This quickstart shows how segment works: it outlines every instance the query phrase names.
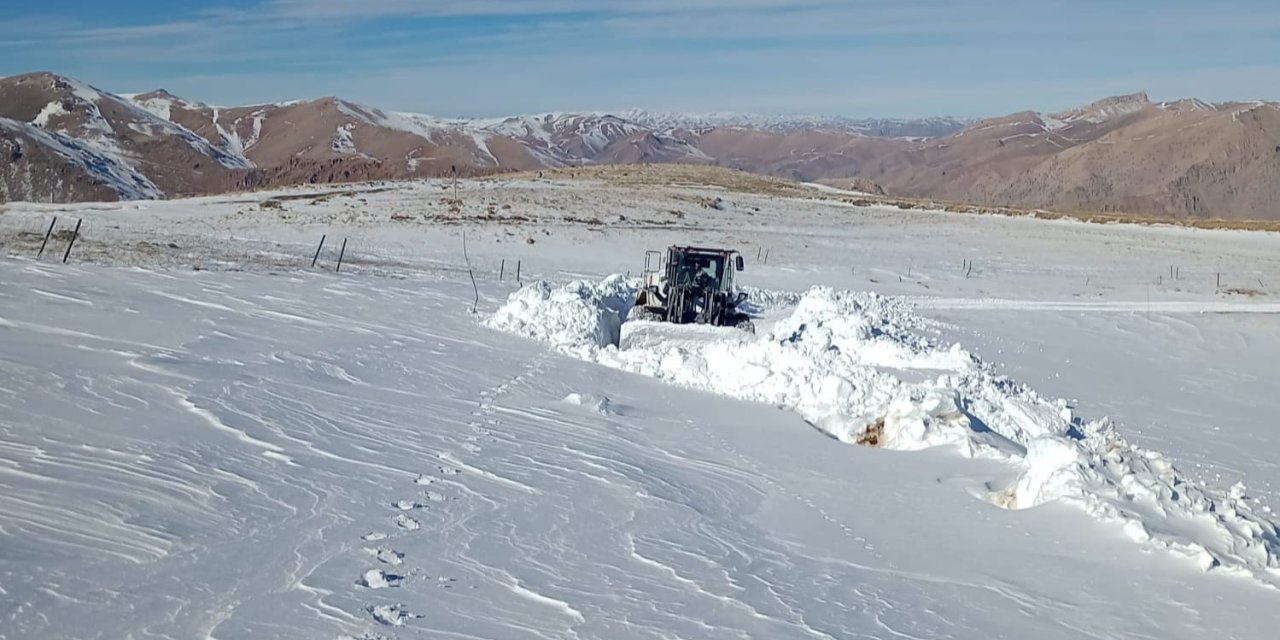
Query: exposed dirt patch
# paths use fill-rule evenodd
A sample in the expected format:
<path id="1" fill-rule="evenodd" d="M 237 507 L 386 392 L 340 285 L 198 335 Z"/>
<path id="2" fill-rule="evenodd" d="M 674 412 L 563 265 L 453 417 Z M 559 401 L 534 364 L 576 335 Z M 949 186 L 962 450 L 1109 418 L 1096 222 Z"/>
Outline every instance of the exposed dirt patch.
<path id="1" fill-rule="evenodd" d="M 885 420 L 882 418 L 867 427 L 857 435 L 855 441 L 857 445 L 875 448 L 881 446 L 884 436 Z"/>
<path id="2" fill-rule="evenodd" d="M 544 179 L 566 180 L 573 179 L 606 181 L 615 185 L 648 186 L 663 186 L 716 187 L 735 192 L 792 197 L 812 197 L 817 192 L 794 181 L 752 174 L 725 168 L 701 165 L 661 164 L 638 164 L 605 166 L 579 167 L 500 175 L 486 178 L 490 180 L 524 179 L 528 180 L 538 179 L 539 172 Z"/>

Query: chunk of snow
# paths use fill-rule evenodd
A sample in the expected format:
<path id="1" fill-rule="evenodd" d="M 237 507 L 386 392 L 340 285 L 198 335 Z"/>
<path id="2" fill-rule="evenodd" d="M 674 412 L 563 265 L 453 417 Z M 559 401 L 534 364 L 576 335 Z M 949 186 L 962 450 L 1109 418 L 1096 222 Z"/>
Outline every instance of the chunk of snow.
<path id="1" fill-rule="evenodd" d="M 370 589 L 381 589 L 395 587 L 399 586 L 403 579 L 400 575 L 390 574 L 378 569 L 370 569 L 364 573 L 359 582 L 360 585 Z"/>
<path id="2" fill-rule="evenodd" d="M 621 276 L 613 276 L 598 284 L 582 282 L 558 288 L 544 281 L 533 283 L 514 292 L 507 303 L 489 321 L 489 326 L 549 343 L 563 350 L 588 354 L 591 349 L 618 344 L 622 323 L 635 300 L 635 286 Z"/>
<path id="3" fill-rule="evenodd" d="M 376 622 L 389 626 L 402 626 L 409 620 L 418 616 L 412 614 L 402 605 L 379 605 L 369 606 L 366 610 Z"/>
<path id="4" fill-rule="evenodd" d="M 584 407 L 603 415 L 610 415 L 614 414 L 611 401 L 607 396 L 588 394 L 571 393 L 565 397 L 563 401 L 567 404 Z"/>

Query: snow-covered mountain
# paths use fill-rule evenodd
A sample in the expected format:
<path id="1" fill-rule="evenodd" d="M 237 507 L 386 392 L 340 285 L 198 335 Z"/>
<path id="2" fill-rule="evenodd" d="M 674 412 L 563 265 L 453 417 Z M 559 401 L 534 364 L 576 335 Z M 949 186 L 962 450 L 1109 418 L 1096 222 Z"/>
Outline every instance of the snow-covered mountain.
<path id="1" fill-rule="evenodd" d="M 709 160 L 692 145 L 672 132 L 660 131 L 629 119 L 602 113 L 547 113 L 486 120 L 476 120 L 468 123 L 469 128 L 488 138 L 503 137 L 518 141 L 538 159 L 549 166 L 570 166 L 583 164 L 652 161 L 694 161 Z"/>
<path id="2" fill-rule="evenodd" d="M 692 113 L 647 111 L 642 109 L 629 109 L 618 114 L 623 118 L 653 129 L 682 129 L 702 131 L 723 127 L 743 127 L 764 131 L 784 133 L 802 130 L 828 130 L 865 135 L 871 137 L 920 139 L 942 137 L 961 130 L 969 121 L 948 117 L 936 117 L 916 119 L 877 118 L 859 119 L 840 116 L 775 116 L 730 112 Z"/>
<path id="3" fill-rule="evenodd" d="M 164 195 L 151 180 L 115 155 L 104 153 L 90 144 L 59 132 L 46 130 L 40 126 L 7 118 L 0 118 L 0 155 L 8 160 L 0 165 L 0 201 L 13 200 L 38 201 L 137 199 L 156 199 Z"/>
<path id="4" fill-rule="evenodd" d="M 8 147 L 26 143 L 28 152 L 38 145 L 48 153 L 30 155 L 31 160 L 21 167 L 11 150 L 4 172 L 10 177 L 4 191 L 12 197 L 28 190 L 24 183 L 35 185 L 60 172 L 84 184 L 97 184 L 123 198 L 154 198 L 169 194 L 200 192 L 219 187 L 233 173 L 253 166 L 243 157 L 228 152 L 203 137 L 124 98 L 100 90 L 77 80 L 46 73 L 38 73 L 0 79 L 0 117 L 6 120 L 4 127 Z M 58 168 L 35 167 L 33 160 L 38 157 L 62 159 L 53 163 L 66 165 Z M 60 199 L 62 194 L 37 192 L 30 196 Z"/>
<path id="5" fill-rule="evenodd" d="M 1276 217 L 1274 202 L 1280 198 L 1280 106 L 1259 102 L 1211 104 L 1193 99 L 1155 103 L 1144 92 L 1112 97 L 1056 113 L 1024 112 L 972 122 L 948 118 L 905 120 L 711 113 L 697 114 L 645 111 L 553 113 L 467 120 L 388 111 L 335 97 L 225 108 L 186 100 L 162 90 L 116 96 L 50 73 L 0 79 L 0 118 L 7 119 L 2 135 L 8 155 L 0 158 L 0 197 L 7 199 L 63 199 L 160 197 L 298 184 L 482 174 L 607 164 L 648 163 L 716 164 L 750 172 L 804 181 L 855 182 L 874 192 L 984 204 L 1218 217 Z"/>

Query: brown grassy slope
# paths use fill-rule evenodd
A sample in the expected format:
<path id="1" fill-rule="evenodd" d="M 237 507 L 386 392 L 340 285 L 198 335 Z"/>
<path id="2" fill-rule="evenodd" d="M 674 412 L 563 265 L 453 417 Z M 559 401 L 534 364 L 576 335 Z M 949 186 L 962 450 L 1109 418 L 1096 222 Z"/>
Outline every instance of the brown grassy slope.
<path id="1" fill-rule="evenodd" d="M 1023 216 L 1045 219 L 1072 219 L 1090 223 L 1167 224 L 1194 228 L 1280 231 L 1280 220 L 1220 219 L 1208 218 L 1175 219 L 1130 213 L 1088 211 L 1084 210 L 1062 211 L 1005 206 L 986 206 L 946 200 L 872 195 L 862 196 L 848 196 L 821 192 L 789 180 L 759 175 L 722 167 L 695 165 L 661 164 L 628 165 L 571 168 L 504 174 L 487 178 L 493 180 L 546 178 L 560 180 L 572 179 L 605 181 L 611 184 L 638 188 L 658 186 L 707 186 L 735 192 L 773 196 L 825 200 L 860 206 L 886 206 L 909 210 L 924 210 L 954 213 Z"/>
<path id="2" fill-rule="evenodd" d="M 490 180 L 524 180 L 537 178 L 540 174 L 543 178 L 556 180 L 575 179 L 604 181 L 612 185 L 635 187 L 664 186 L 680 186 L 715 187 L 735 192 L 787 197 L 811 197 L 817 194 L 815 190 L 792 181 L 720 167 L 694 164 L 637 164 L 633 165 L 610 165 L 553 169 L 495 175 Z"/>
<path id="3" fill-rule="evenodd" d="M 1027 205 L 1068 209 L 1086 209 L 1184 217 L 1280 218 L 1280 110 L 1265 106 L 1216 111 L 1166 111 L 1116 131 L 1092 143 L 1068 150 L 1010 181 L 995 198 Z"/>

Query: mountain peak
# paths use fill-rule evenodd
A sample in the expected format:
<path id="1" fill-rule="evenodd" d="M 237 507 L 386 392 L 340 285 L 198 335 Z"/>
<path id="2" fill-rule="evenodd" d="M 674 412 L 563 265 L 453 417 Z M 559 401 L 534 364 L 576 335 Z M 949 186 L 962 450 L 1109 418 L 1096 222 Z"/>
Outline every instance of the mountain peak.
<path id="1" fill-rule="evenodd" d="M 1153 105 L 1145 91 L 1140 91 L 1135 93 L 1108 97 L 1096 101 L 1085 106 L 1054 114 L 1050 117 L 1069 123 L 1076 121 L 1082 121 L 1097 124 L 1116 118 L 1141 111 Z"/>
<path id="2" fill-rule="evenodd" d="M 1144 91 L 1140 91 L 1134 93 L 1107 97 L 1097 100 L 1084 108 L 1088 110 L 1104 108 L 1120 105 L 1131 104 L 1136 104 L 1147 105 L 1151 104 L 1148 94 Z"/>

